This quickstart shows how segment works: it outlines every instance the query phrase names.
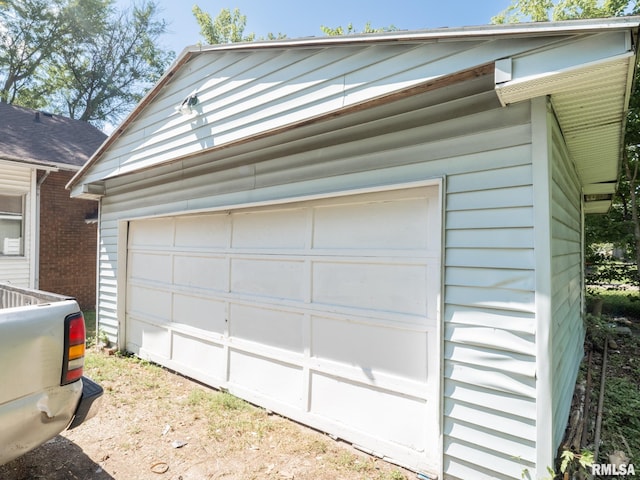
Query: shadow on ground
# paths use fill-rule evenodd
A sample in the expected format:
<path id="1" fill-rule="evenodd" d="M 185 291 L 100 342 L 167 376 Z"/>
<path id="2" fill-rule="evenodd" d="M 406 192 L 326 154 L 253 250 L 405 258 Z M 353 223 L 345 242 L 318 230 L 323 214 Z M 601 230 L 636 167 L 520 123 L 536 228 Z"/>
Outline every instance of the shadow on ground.
<path id="1" fill-rule="evenodd" d="M 0 467 L 0 480 L 67 480 L 71 479 L 114 480 L 112 476 L 103 471 L 101 467 L 85 454 L 83 450 L 74 443 L 62 436 L 58 436 L 34 450 Z"/>

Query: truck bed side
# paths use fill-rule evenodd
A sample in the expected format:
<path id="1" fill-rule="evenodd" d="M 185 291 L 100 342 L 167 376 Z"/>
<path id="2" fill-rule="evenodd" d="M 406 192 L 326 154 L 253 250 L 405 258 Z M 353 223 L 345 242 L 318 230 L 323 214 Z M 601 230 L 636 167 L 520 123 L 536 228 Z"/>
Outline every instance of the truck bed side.
<path id="1" fill-rule="evenodd" d="M 14 304 L 33 302 L 35 304 L 0 309 L 0 464 L 10 460 L 52 438 L 66 428 L 72 420 L 83 390 L 82 381 L 77 381 L 61 387 L 62 366 L 65 346 L 64 318 L 80 311 L 76 301 L 63 297 L 37 295 L 30 299 L 29 293 L 20 297 L 20 292 L 0 289 L 3 307 L 10 301 Z"/>

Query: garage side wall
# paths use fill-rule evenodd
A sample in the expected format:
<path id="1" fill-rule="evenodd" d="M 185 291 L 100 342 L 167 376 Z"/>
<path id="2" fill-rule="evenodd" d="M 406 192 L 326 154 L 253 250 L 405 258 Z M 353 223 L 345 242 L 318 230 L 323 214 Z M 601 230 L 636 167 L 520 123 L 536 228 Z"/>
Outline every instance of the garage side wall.
<path id="1" fill-rule="evenodd" d="M 444 380 L 444 464 L 445 479 L 491 479 L 520 478 L 523 471 L 535 472 L 536 453 L 535 328 L 535 269 L 533 231 L 534 226 L 531 145 L 523 145 L 504 151 L 494 151 L 482 158 L 490 165 L 502 152 L 510 156 L 513 164 L 486 170 L 478 169 L 449 176 L 447 181 L 445 235 Z"/>
<path id="2" fill-rule="evenodd" d="M 552 128 L 551 211 L 551 262 L 552 310 L 551 314 L 552 382 L 551 388 L 553 405 L 553 451 L 554 455 L 562 440 L 565 430 L 579 366 L 583 354 L 584 328 L 582 318 L 583 273 L 582 264 L 582 197 L 574 164 L 568 154 L 562 133 L 554 117 L 550 115 Z"/>
<path id="3" fill-rule="evenodd" d="M 255 163 L 208 171 L 202 166 L 172 171 L 175 165 L 153 178 L 111 180 L 102 203 L 100 232 L 99 325 L 115 342 L 124 333 L 119 331 L 118 286 L 118 252 L 119 230 L 128 220 L 330 192 L 445 177 L 444 247 L 443 332 L 443 444 L 432 448 L 443 451 L 445 478 L 503 479 L 520 477 L 523 468 L 535 469 L 535 379 L 533 213 L 531 154 L 531 109 L 528 103 L 501 108 L 492 89 L 429 106 L 419 111 L 388 117 L 381 113 L 375 129 L 365 125 L 350 136 L 342 135 L 338 145 L 309 138 L 311 148 Z M 371 139 L 362 132 L 377 132 Z"/>

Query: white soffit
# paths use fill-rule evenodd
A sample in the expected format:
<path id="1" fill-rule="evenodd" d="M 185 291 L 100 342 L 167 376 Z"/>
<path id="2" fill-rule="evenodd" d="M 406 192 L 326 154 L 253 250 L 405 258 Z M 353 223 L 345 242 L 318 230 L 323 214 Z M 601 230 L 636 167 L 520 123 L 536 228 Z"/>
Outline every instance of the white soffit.
<path id="1" fill-rule="evenodd" d="M 501 102 L 505 105 L 541 96 L 550 96 L 569 151 L 576 165 L 587 203 L 593 204 L 584 210 L 588 213 L 605 213 L 611 203 L 600 198 L 592 202 L 588 192 L 592 186 L 603 184 L 611 185 L 616 183 L 624 132 L 624 127 L 635 63 L 635 55 L 632 50 L 611 57 L 565 68 L 518 78 L 512 73 L 518 70 L 517 64 L 526 60 L 526 56 L 515 59 L 507 59 L 496 61 L 496 90 Z"/>
<path id="2" fill-rule="evenodd" d="M 594 184 L 588 185 L 584 187 L 583 192 L 586 195 L 603 195 L 612 194 L 616 192 L 617 183 L 613 182 L 608 183 L 604 183 Z"/>

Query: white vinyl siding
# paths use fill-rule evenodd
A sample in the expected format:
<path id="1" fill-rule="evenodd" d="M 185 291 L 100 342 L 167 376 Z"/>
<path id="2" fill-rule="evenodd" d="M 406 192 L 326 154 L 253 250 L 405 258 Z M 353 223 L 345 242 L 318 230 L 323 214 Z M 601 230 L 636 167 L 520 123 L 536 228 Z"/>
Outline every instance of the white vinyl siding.
<path id="1" fill-rule="evenodd" d="M 127 134 L 117 140 L 104 158 L 87 172 L 86 182 L 145 168 L 199 152 L 204 149 L 223 145 L 332 112 L 440 78 L 449 74 L 493 62 L 495 58 L 507 57 L 549 43 L 545 38 L 516 38 L 474 40 L 468 41 L 428 42 L 323 48 L 217 52 L 215 56 L 201 55 L 189 61 L 171 81 L 171 88 L 162 91 L 146 109 L 144 117 L 128 127 Z M 197 115 L 185 116 L 175 110 L 187 96 L 193 93 L 198 95 Z M 451 104 L 444 114 L 453 119 L 461 113 Z"/>
<path id="2" fill-rule="evenodd" d="M 326 146 L 322 136 L 306 138 L 307 149 L 284 143 L 273 157 L 252 165 L 250 157 L 265 155 L 259 150 L 241 156 L 248 163 L 207 173 L 207 166 L 196 166 L 174 177 L 175 166 L 163 167 L 162 178 L 140 178 L 133 189 L 130 180 L 113 179 L 108 185 L 110 195 L 102 199 L 99 308 L 101 328 L 115 340 L 118 334 L 116 283 L 119 220 L 200 210 L 377 185 L 392 184 L 446 176 L 445 239 L 444 342 L 444 463 L 450 478 L 468 478 L 472 469 L 486 469 L 486 478 L 519 477 L 523 466 L 530 466 L 534 459 L 535 387 L 533 281 L 533 258 L 530 234 L 533 224 L 531 183 L 530 107 L 526 103 L 501 109 L 492 91 L 481 93 L 483 79 L 469 83 L 478 93 L 465 99 L 456 99 L 457 87 L 425 95 L 425 99 L 445 97 L 412 113 L 383 115 L 363 126 L 337 131 L 332 142 Z M 488 465 L 472 452 L 480 447 L 492 458 Z M 502 418 L 514 434 L 501 433 L 497 419 Z M 454 108 L 455 116 L 441 115 Z"/>
<path id="3" fill-rule="evenodd" d="M 33 287 L 33 267 L 31 263 L 33 255 L 32 232 L 35 228 L 35 205 L 34 201 L 35 177 L 35 169 L 10 162 L 0 162 L 0 192 L 4 195 L 18 196 L 24 198 L 21 230 L 24 236 L 20 238 L 21 246 L 21 255 L 0 255 L 0 282 L 8 282 L 20 287 Z M 0 245 L 0 254 L 4 246 Z"/>
<path id="4" fill-rule="evenodd" d="M 536 454 L 535 435 L 535 266 L 533 246 L 533 208 L 531 154 L 530 146 L 525 145 L 508 149 L 514 164 L 493 170 L 479 170 L 449 176 L 447 180 L 447 196 L 445 272 L 444 433 L 444 466 L 449 478 L 493 479 L 518 477 L 523 468 L 535 469 Z M 481 165 L 485 168 L 490 162 L 488 157 Z"/>
<path id="5" fill-rule="evenodd" d="M 575 167 L 567 151 L 562 134 L 556 122 L 552 121 L 552 149 L 553 161 L 552 165 L 551 246 L 552 284 L 551 340 L 553 365 L 551 369 L 553 373 L 551 389 L 553 401 L 553 451 L 556 451 L 564 435 L 583 349 L 584 329 L 582 317 L 583 276 L 581 193 Z"/>

